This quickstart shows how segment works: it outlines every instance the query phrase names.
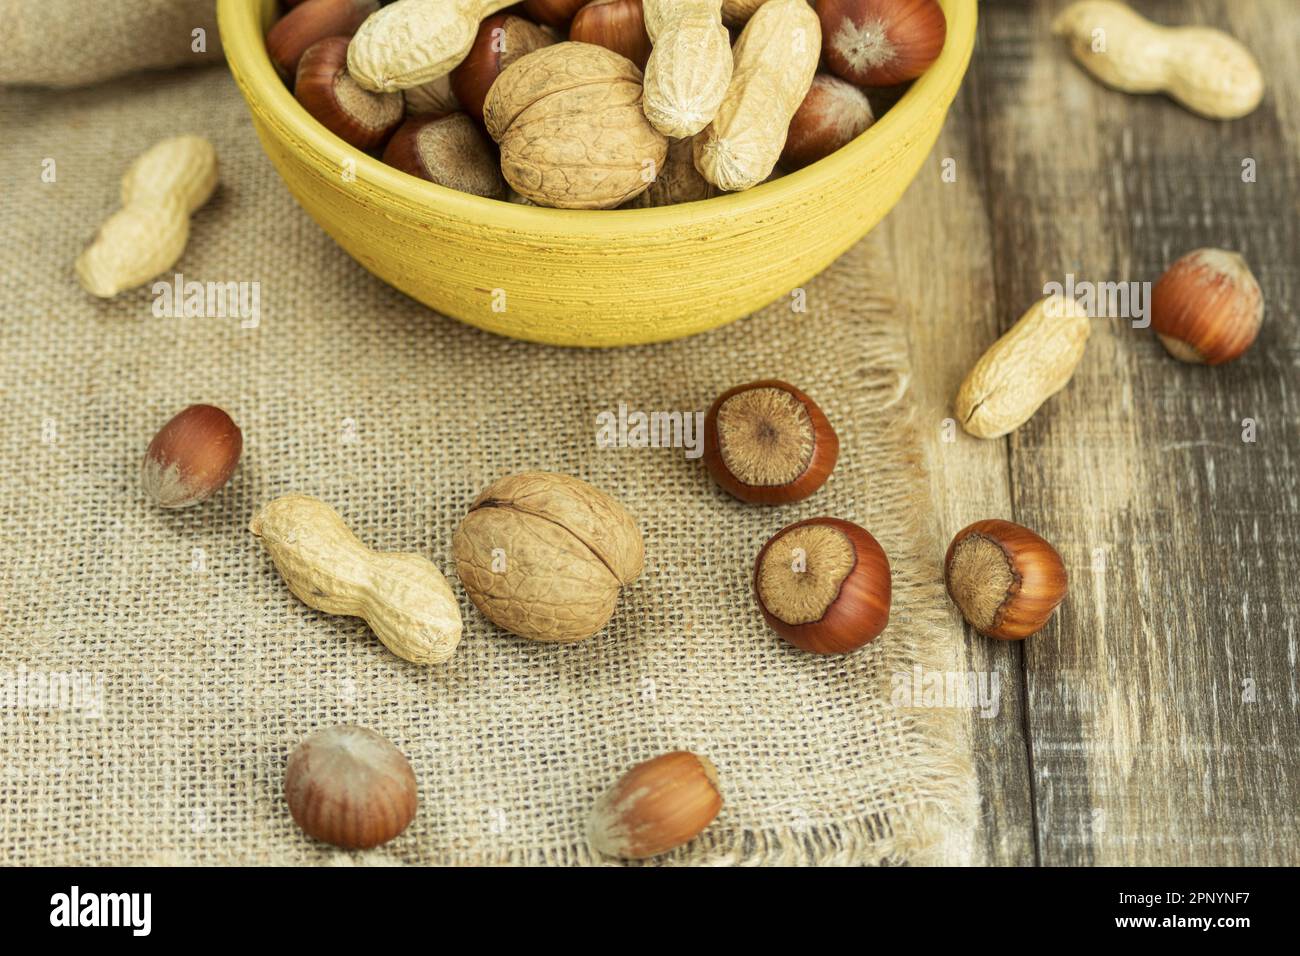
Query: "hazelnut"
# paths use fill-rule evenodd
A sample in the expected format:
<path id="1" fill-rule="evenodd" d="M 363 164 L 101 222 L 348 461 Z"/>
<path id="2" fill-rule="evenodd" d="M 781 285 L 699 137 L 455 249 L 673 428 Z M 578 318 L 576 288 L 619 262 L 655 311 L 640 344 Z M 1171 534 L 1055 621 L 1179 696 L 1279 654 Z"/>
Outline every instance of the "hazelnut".
<path id="1" fill-rule="evenodd" d="M 887 557 L 875 538 L 863 528 L 842 519 L 823 517 L 798 522 L 781 530 L 764 545 L 755 562 L 754 586 L 761 612 L 771 628 L 795 647 L 818 654 L 847 654 L 874 640 L 888 625 L 891 597 L 891 573 Z"/>
<path id="2" fill-rule="evenodd" d="M 1027 528 L 1005 520 L 991 519 L 970 524 L 955 536 L 947 551 L 944 565 L 947 590 L 967 621 L 977 632 L 993 638 L 1013 640 L 1026 638 L 1042 628 L 1068 592 L 1066 573 L 1060 556 L 1048 542 Z"/>
<path id="3" fill-rule="evenodd" d="M 451 88 L 451 78 L 449 74 L 403 91 L 407 116 L 416 116 L 432 114 L 444 114 L 458 111 L 460 106 Z"/>
<path id="4" fill-rule="evenodd" d="M 616 500 L 585 482 L 563 474 L 529 472 L 497 480 L 476 499 L 452 537 L 458 575 L 472 601 L 485 616 L 507 631 L 537 641 L 572 642 L 588 638 L 602 629 L 612 614 L 622 587 L 636 580 L 644 566 L 644 543 L 634 520 Z"/>
<path id="5" fill-rule="evenodd" d="M 824 57 L 832 73 L 856 85 L 870 87 L 891 86 L 919 77 L 939 57 L 946 39 L 946 21 L 938 0 L 816 0 L 816 11 L 821 21 Z"/>
<path id="6" fill-rule="evenodd" d="M 625 859 L 644 859 L 665 853 L 694 839 L 714 820 L 722 806 L 716 767 L 707 759 L 684 750 L 663 755 L 635 766 L 596 802 L 589 820 L 588 835 L 591 844 L 598 852 Z"/>
<path id="7" fill-rule="evenodd" d="M 506 188 L 497 161 L 495 150 L 472 120 L 462 112 L 446 115 L 415 116 L 406 120 L 391 139 L 383 155 L 384 162 L 411 175 L 463 192 L 503 200 Z"/>
<path id="8" fill-rule="evenodd" d="M 764 380 L 731 388 L 715 401 L 705 417 L 704 459 L 707 469 L 719 486 L 740 500 L 761 504 L 784 504 L 805 499 L 824 484 L 836 462 L 839 446 L 837 436 L 817 404 L 796 387 L 777 380 Z"/>
<path id="9" fill-rule="evenodd" d="M 569 33 L 569 40 L 596 44 L 623 55 L 644 70 L 652 49 L 652 45 L 644 23 L 642 0 L 593 0 L 580 9 L 573 19 Z"/>
<path id="10" fill-rule="evenodd" d="M 1243 257 L 1235 253 L 1205 247 L 1188 253 L 1170 267 L 1152 289 L 1151 308 L 1152 326 L 1171 355 L 1186 362 L 1216 365 L 1233 360 L 1245 352 L 1256 339 L 1262 322 L 1264 306 L 1261 289 Z"/>
<path id="11" fill-rule="evenodd" d="M 404 830 L 416 814 L 418 800 L 416 779 L 408 760 L 392 743 L 376 732 L 355 725 L 340 725 L 317 731 L 301 743 L 289 757 L 285 778 L 285 797 L 294 820 L 308 836 L 348 849 L 365 849 L 388 842 Z"/>
<path id="12" fill-rule="evenodd" d="M 451 90 L 463 110 L 478 122 L 483 121 L 483 105 L 489 90 L 496 79 L 507 67 L 526 54 L 556 42 L 543 28 L 523 18 L 506 13 L 498 13 L 483 20 L 467 57 L 450 74 Z"/>
<path id="13" fill-rule="evenodd" d="M 564 27 L 588 0 L 526 0 L 523 4 L 524 12 L 535 21 L 553 27 Z"/>
<path id="14" fill-rule="evenodd" d="M 227 413 L 215 406 L 199 404 L 184 409 L 163 426 L 150 443 L 143 460 L 141 472 L 142 481 L 148 494 L 164 508 L 184 508 L 205 500 L 226 484 L 237 466 L 242 450 L 242 433 Z"/>
<path id="15" fill-rule="evenodd" d="M 854 85 L 825 73 L 816 75 L 808 92 L 790 123 L 786 143 L 781 156 L 781 164 L 788 169 L 798 169 L 824 158 L 846 145 L 870 127 L 874 121 L 872 107 L 866 95 Z"/>
<path id="16" fill-rule="evenodd" d="M 379 0 L 306 0 L 295 6 L 271 27 L 266 36 L 266 47 L 271 60 L 283 79 L 290 81 L 295 77 L 300 59 L 307 49 L 321 39 L 336 36 L 352 36 L 364 20 L 379 9 Z"/>
<path id="17" fill-rule="evenodd" d="M 402 93 L 374 93 L 360 87 L 347 71 L 348 37 L 339 36 L 319 40 L 305 51 L 298 64 L 294 95 L 309 113 L 334 134 L 358 149 L 369 150 L 381 146 L 403 120 L 404 102 Z"/>

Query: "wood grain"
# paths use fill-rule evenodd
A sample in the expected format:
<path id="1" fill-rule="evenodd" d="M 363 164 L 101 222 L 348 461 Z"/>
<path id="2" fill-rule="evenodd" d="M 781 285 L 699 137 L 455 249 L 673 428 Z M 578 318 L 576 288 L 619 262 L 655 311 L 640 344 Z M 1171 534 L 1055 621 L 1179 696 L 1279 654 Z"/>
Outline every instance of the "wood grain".
<path id="1" fill-rule="evenodd" d="M 1012 513 L 1006 442 L 979 442 L 966 437 L 953 418 L 952 398 L 971 361 L 1000 333 L 991 272 L 992 242 L 984 198 L 982 157 L 972 151 L 978 119 L 978 76 L 969 74 L 933 153 L 914 184 L 884 224 L 899 277 L 900 303 L 911 304 L 908 317 L 915 379 L 912 390 L 918 409 L 918 433 L 924 437 L 938 530 L 935 538 L 945 545 L 955 531 L 978 519 Z M 967 641 L 962 666 L 969 671 L 998 674 L 1002 691 L 998 713 L 991 719 L 972 714 L 969 729 L 981 798 L 981 814 L 971 857 L 972 863 L 1024 865 L 1035 863 L 1028 749 L 1023 731 L 1021 647 L 1015 644 L 976 639 Z"/>
<path id="2" fill-rule="evenodd" d="M 1049 27 L 1065 0 L 1032 4 L 985 0 L 973 66 L 930 162 L 886 224 L 914 314 L 913 345 L 921 412 L 934 421 L 927 450 L 945 534 L 979 517 L 1011 517 L 1055 542 L 1071 574 L 1071 597 L 1047 629 L 1021 646 L 996 645 L 969 634 L 967 667 L 1001 672 L 1004 708 L 994 720 L 971 719 L 985 809 L 976 860 L 990 863 L 1093 864 L 1300 863 L 1300 727 L 1295 666 L 1300 605 L 1291 557 L 1300 534 L 1297 289 L 1300 206 L 1298 147 L 1300 9 L 1288 0 L 1133 4 L 1154 21 L 1218 25 L 1242 39 L 1260 59 L 1271 87 L 1260 110 L 1243 120 L 1221 124 L 1196 117 L 1162 96 L 1127 96 L 1102 87 L 1074 64 Z M 1186 366 L 1167 356 L 1153 335 L 1122 318 L 1099 319 L 1076 379 L 1021 429 L 1002 442 L 943 441 L 940 426 L 965 369 L 1054 280 L 1153 281 L 1179 254 L 1207 244 L 1243 252 L 1262 284 L 1268 308 L 1257 346 L 1235 364 L 1215 369 Z M 957 182 L 940 180 L 942 158 L 957 159 Z M 1241 181 L 1246 159 L 1256 162 L 1257 182 Z M 1256 442 L 1243 441 L 1244 419 L 1256 422 Z"/>

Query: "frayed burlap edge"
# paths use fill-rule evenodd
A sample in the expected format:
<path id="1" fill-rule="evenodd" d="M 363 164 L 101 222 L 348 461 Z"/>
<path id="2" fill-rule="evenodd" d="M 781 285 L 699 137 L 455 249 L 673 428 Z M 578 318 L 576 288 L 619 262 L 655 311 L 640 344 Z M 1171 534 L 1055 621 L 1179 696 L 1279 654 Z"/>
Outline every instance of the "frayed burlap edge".
<path id="1" fill-rule="evenodd" d="M 685 847 L 663 857 L 633 865 L 682 866 L 740 866 L 971 865 L 978 796 L 968 734 L 968 713 L 955 707 L 905 708 L 902 719 L 927 746 L 926 753 L 912 756 L 911 767 L 917 775 L 915 800 L 899 811 L 836 824 L 799 829 L 711 829 Z M 878 693 L 889 700 L 892 675 L 903 669 L 927 672 L 956 670 L 963 632 L 949 605 L 941 577 L 942 553 L 910 388 L 910 357 L 902 319 L 862 323 L 861 368 L 871 371 L 858 386 L 870 392 L 869 403 L 884 415 L 885 446 L 876 473 L 879 487 L 897 489 L 894 495 L 871 505 L 873 513 L 885 512 L 902 527 L 910 548 L 893 547 L 893 593 L 891 623 L 908 625 L 889 629 L 878 639 L 889 656 L 879 669 Z M 599 855 L 583 842 L 564 846 L 491 854 L 458 849 L 437 853 L 436 866 L 573 866 L 628 865 Z M 405 866 L 400 845 L 356 853 L 321 847 L 317 866 Z M 866 295 L 879 296 L 880 288 L 867 288 L 882 279 L 885 271 L 875 268 L 860 278 Z M 192 862 L 164 852 L 140 861 L 150 865 L 183 865 Z M 259 857 L 239 862 L 258 865 L 285 865 L 282 859 Z"/>

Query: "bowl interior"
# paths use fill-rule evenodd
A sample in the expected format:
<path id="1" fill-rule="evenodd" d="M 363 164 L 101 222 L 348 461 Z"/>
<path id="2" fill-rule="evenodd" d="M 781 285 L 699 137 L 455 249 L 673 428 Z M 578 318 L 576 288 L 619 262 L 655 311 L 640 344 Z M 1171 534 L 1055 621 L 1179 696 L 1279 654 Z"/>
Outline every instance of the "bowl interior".
<path id="1" fill-rule="evenodd" d="M 627 236 L 629 232 L 658 233 L 712 214 L 728 217 L 761 217 L 807 190 L 832 189 L 840 178 L 871 162 L 874 154 L 899 140 L 905 131 L 932 121 L 936 111 L 945 114 L 968 65 L 975 34 L 977 0 L 939 0 L 948 22 L 946 46 L 938 59 L 869 130 L 836 153 L 803 169 L 751 189 L 696 202 L 656 208 L 617 210 L 564 210 L 522 205 L 470 195 L 409 176 L 335 138 L 296 101 L 274 70 L 265 48 L 264 34 L 276 17 L 277 0 L 219 0 L 223 43 L 232 62 L 287 134 L 321 155 L 334 156 L 342 151 L 356 162 L 358 175 L 406 205 L 436 204 L 448 213 L 494 228 L 526 227 L 575 229 L 588 236 Z"/>
<path id="2" fill-rule="evenodd" d="M 351 257 L 384 281 L 443 314 L 502 335 L 550 344 L 605 347 L 661 341 L 706 331 L 754 311 L 803 284 L 864 236 L 892 207 L 925 162 L 962 79 L 974 41 L 977 0 L 940 0 L 948 16 L 948 38 L 941 56 L 866 133 L 826 159 L 751 190 L 669 207 L 622 210 L 558 210 L 493 200 L 462 193 L 406 175 L 334 137 L 302 108 L 278 77 L 265 50 L 264 33 L 276 11 L 275 0 L 218 0 L 221 31 L 231 69 L 246 99 L 265 150 L 298 202 Z M 493 298 L 508 286 L 508 310 Z M 339 174 L 344 163 L 354 172 L 345 184 Z"/>

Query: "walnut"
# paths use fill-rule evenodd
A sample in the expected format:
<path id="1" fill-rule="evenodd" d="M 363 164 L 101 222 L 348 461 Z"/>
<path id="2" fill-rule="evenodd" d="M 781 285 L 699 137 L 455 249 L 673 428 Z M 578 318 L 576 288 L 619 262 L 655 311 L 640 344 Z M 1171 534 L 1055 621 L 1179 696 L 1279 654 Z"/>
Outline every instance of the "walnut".
<path id="1" fill-rule="evenodd" d="M 612 497 L 577 478 L 555 473 L 529 472 L 497 480 L 476 499 L 454 535 L 453 550 L 459 576 L 469 596 L 481 612 L 499 626 L 515 634 L 538 641 L 571 642 L 588 638 L 602 629 L 612 614 L 621 589 L 641 575 L 645 546 L 632 516 Z"/>
<path id="2" fill-rule="evenodd" d="M 590 44 L 566 42 L 538 49 L 514 62 L 493 83 L 484 106 L 484 121 L 490 135 L 499 143 L 503 176 L 514 190 L 541 206 L 588 209 L 615 207 L 647 189 L 666 160 L 668 140 L 651 126 L 642 109 L 642 74 L 630 60 L 605 48 Z"/>

